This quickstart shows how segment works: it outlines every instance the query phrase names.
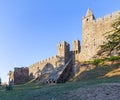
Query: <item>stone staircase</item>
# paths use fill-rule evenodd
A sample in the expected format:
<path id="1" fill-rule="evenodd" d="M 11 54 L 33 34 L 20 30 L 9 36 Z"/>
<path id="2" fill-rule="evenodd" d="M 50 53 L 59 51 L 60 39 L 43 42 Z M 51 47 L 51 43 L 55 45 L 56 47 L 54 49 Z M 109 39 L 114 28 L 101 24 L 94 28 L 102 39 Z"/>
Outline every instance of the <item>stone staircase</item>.
<path id="1" fill-rule="evenodd" d="M 55 69 L 49 76 L 46 81 L 46 83 L 63 83 L 68 80 L 72 71 L 72 65 L 73 67 L 72 63 L 73 65 L 72 60 L 73 59 L 69 59 L 67 63 L 66 64 L 56 68 Z"/>

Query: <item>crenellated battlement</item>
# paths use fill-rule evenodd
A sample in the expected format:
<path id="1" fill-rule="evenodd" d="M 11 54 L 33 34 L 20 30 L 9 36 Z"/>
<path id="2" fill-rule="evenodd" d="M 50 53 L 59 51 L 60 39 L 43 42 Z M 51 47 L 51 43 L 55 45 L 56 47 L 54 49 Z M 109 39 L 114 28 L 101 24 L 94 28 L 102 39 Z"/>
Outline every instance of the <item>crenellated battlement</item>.
<path id="1" fill-rule="evenodd" d="M 98 22 L 102 22 L 104 19 L 102 18 L 98 18 L 94 21 Z"/>
<path id="2" fill-rule="evenodd" d="M 120 16 L 120 11 L 116 11 L 116 12 L 111 13 L 113 14 L 108 14 L 102 17 L 95 19 L 94 19 L 90 21 L 97 24 L 98 23 L 103 23 L 108 20 L 113 20 Z M 83 20 L 86 22 L 89 22 L 89 20 L 85 20 L 87 17 L 84 16 L 82 19 Z"/>
<path id="3" fill-rule="evenodd" d="M 120 15 L 120 11 L 117 11 L 112 13 L 112 17 L 119 16 Z"/>
<path id="4" fill-rule="evenodd" d="M 78 40 L 74 40 L 72 43 L 72 48 L 73 46 L 72 51 L 73 51 L 77 53 L 81 52 L 80 51 L 80 41 Z"/>
<path id="5" fill-rule="evenodd" d="M 43 60 L 40 61 L 34 64 L 33 65 L 33 66 L 37 64 L 42 64 L 46 62 L 50 62 L 54 60 L 55 59 L 57 59 L 57 55 L 53 56 L 52 56 Z M 32 65 L 31 64 L 31 66 L 32 66 Z"/>
<path id="6" fill-rule="evenodd" d="M 54 56 L 52 56 L 48 58 L 37 62 L 29 66 L 29 74 L 31 74 L 31 73 L 35 76 L 37 71 L 40 70 L 42 71 L 45 65 L 46 66 L 48 63 L 51 64 L 54 68 L 58 66 L 56 64 L 58 60 L 58 59 L 57 55 Z"/>
<path id="7" fill-rule="evenodd" d="M 98 18 L 97 17 L 96 22 L 103 22 L 107 20 L 115 19 L 120 16 L 120 11 L 116 11 L 118 12 L 113 12 L 112 14 L 108 14 L 106 15 L 102 18 Z"/>
<path id="8" fill-rule="evenodd" d="M 62 41 L 62 42 L 57 44 L 57 48 L 63 48 L 69 46 L 69 45 L 66 41 Z"/>

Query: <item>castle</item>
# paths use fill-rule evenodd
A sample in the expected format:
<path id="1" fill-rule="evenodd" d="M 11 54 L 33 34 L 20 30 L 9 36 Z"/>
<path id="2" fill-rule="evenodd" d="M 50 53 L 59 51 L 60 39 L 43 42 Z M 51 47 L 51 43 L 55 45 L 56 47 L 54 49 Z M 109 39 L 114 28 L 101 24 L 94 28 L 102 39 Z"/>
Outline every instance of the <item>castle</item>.
<path id="1" fill-rule="evenodd" d="M 24 67 L 20 68 L 15 68 L 14 71 L 9 73 L 9 79 L 14 81 L 15 84 L 19 84 L 24 83 L 30 80 L 37 78 L 39 81 L 47 83 L 58 83 L 67 81 L 70 77 L 74 76 L 75 72 L 75 63 L 77 62 L 81 62 L 91 60 L 97 53 L 99 49 L 99 46 L 105 41 L 105 37 L 103 34 L 111 30 L 112 30 L 111 24 L 113 23 L 118 16 L 120 16 L 120 12 L 115 12 L 111 14 L 113 15 L 107 15 L 102 18 L 99 18 L 95 19 L 95 17 L 91 10 L 89 9 L 88 9 L 86 14 L 82 19 L 82 45 L 80 45 L 80 41 L 78 40 L 73 41 L 72 50 L 71 52 L 70 49 L 70 44 L 65 41 L 58 43 L 57 48 L 57 54 L 44 60 L 37 62 L 25 68 Z"/>

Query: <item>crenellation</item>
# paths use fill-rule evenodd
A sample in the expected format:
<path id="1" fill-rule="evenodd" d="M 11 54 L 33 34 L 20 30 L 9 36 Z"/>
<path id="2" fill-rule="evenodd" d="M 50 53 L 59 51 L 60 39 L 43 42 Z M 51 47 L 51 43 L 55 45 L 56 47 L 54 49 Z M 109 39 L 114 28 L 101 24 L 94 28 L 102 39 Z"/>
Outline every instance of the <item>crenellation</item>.
<path id="1" fill-rule="evenodd" d="M 71 50 L 74 51 L 75 54 L 75 52 L 78 53 L 80 52 L 80 41 L 78 40 L 74 40 L 72 44 L 73 49 Z"/>
<path id="2" fill-rule="evenodd" d="M 109 14 L 106 15 L 102 18 L 105 20 L 109 20 L 112 16 Z"/>
<path id="3" fill-rule="evenodd" d="M 96 19 L 96 21 L 95 19 L 96 24 L 101 23 L 103 23 L 107 21 L 107 20 L 110 21 L 111 20 L 112 21 L 118 17 L 119 15 L 120 17 L 120 11 L 116 11 L 118 12 L 113 12 L 112 14 L 108 14 L 101 18 L 101 17 Z M 93 19 L 93 21 L 94 21 L 94 20 Z"/>
<path id="4" fill-rule="evenodd" d="M 120 15 L 120 11 L 117 11 L 112 13 L 112 17 L 116 17 Z"/>
<path id="5" fill-rule="evenodd" d="M 99 23 L 104 21 L 104 19 L 102 18 L 97 18 L 96 21 L 96 23 Z"/>
<path id="6" fill-rule="evenodd" d="M 61 43 L 60 42 L 57 44 L 57 48 L 60 47 L 61 47 Z"/>

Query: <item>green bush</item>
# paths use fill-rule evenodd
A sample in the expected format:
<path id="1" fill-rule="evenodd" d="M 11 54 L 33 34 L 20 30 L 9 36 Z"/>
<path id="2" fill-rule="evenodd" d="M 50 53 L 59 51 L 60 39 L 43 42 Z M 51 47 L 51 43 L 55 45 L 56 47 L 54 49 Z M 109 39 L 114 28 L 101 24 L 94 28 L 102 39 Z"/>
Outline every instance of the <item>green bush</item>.
<path id="1" fill-rule="evenodd" d="M 86 61 L 83 63 L 88 64 L 92 64 L 94 62 L 92 61 Z"/>
<path id="2" fill-rule="evenodd" d="M 113 56 L 109 58 L 106 59 L 109 61 L 119 60 L 120 58 L 120 56 Z"/>
<path id="3" fill-rule="evenodd" d="M 86 61 L 83 63 L 87 64 L 91 64 L 100 65 L 104 64 L 105 61 L 110 61 L 119 60 L 120 58 L 120 56 L 112 56 L 112 57 L 101 59 L 95 59 L 90 61 Z"/>
<path id="4" fill-rule="evenodd" d="M 97 65 L 102 64 L 104 64 L 104 59 L 95 59 L 94 61 L 93 59 L 93 64 Z"/>

